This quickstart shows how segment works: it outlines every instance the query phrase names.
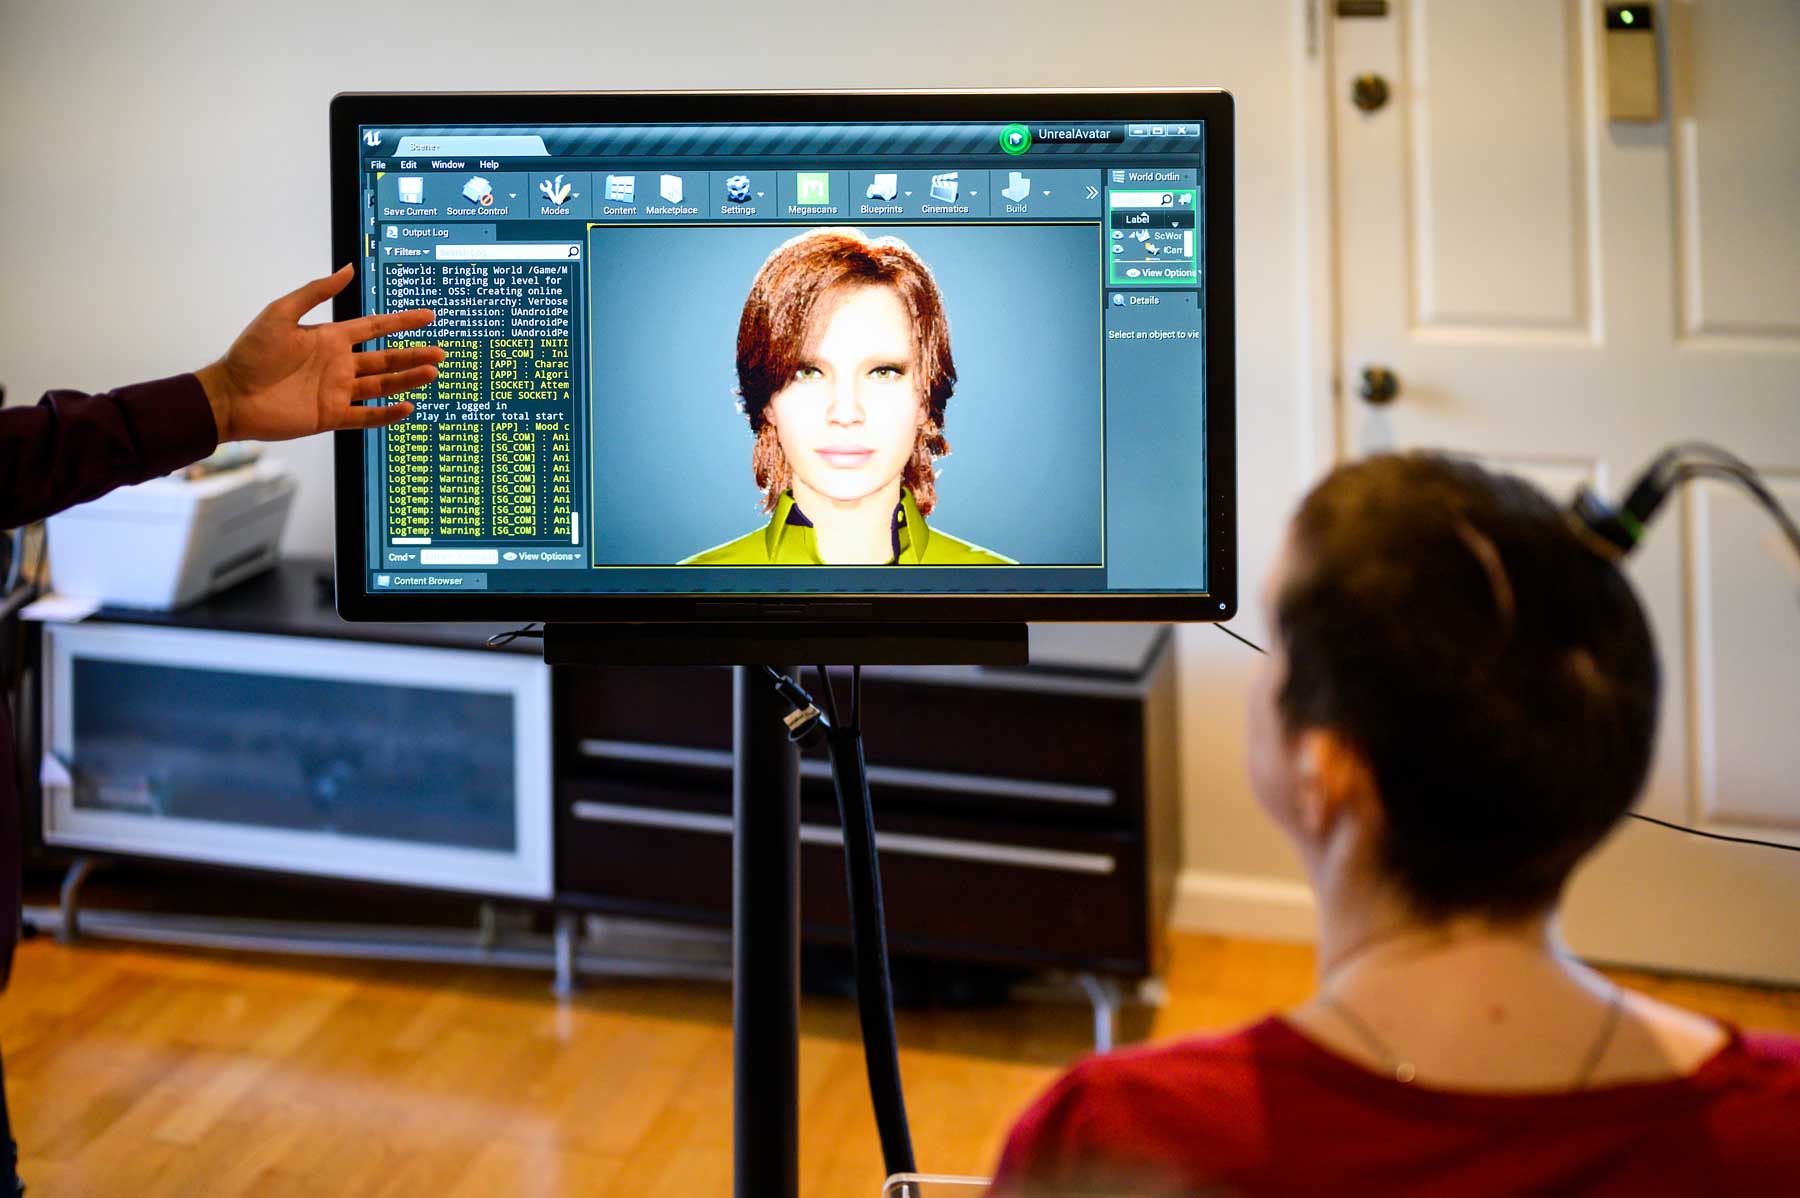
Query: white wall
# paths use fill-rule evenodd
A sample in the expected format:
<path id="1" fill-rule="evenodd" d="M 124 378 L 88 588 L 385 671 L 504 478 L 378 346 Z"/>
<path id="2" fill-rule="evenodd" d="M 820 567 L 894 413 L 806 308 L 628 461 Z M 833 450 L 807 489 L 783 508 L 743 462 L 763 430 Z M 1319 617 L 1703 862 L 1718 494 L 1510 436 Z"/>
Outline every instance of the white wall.
<path id="1" fill-rule="evenodd" d="M 0 379 L 18 404 L 53 386 L 95 389 L 195 368 L 220 354 L 233 334 L 266 300 L 329 267 L 326 104 L 336 91 L 903 87 L 1224 86 L 1237 96 L 1240 524 L 1245 591 L 1240 628 L 1257 638 L 1266 628 L 1254 593 L 1283 522 L 1313 466 L 1315 439 L 1307 381 L 1319 374 L 1308 290 L 1325 252 L 1309 214 L 1299 103 L 1310 87 L 1300 0 L 1147 0 L 1130 8 L 944 0 L 864 7 L 775 0 L 748 3 L 500 5 L 457 0 L 403 7 L 321 0 L 271 4 L 209 0 L 134 2 L 0 0 Z M 1188 871 L 1180 914 L 1188 925 L 1284 932 L 1304 927 L 1296 861 L 1250 801 L 1243 762 L 1241 696 L 1251 654 L 1214 630 L 1195 626 L 1180 636 Z M 329 554 L 332 498 L 329 442 L 317 439 L 275 448 L 303 479 L 285 550 L 291 554 Z"/>

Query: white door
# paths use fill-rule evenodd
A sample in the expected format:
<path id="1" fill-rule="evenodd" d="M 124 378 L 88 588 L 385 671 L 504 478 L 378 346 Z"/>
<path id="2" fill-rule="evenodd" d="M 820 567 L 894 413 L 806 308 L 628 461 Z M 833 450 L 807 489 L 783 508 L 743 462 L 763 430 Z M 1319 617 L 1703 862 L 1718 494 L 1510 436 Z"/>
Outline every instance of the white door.
<path id="1" fill-rule="evenodd" d="M 1662 120 L 1636 124 L 1608 119 L 1605 5 L 1595 0 L 1405 0 L 1387 5 L 1327 3 L 1331 38 L 1339 322 L 1338 446 L 1349 455 L 1386 447 L 1448 446 L 1533 478 L 1561 497 L 1585 479 L 1613 498 L 1660 448 L 1680 438 L 1709 439 L 1751 460 L 1792 512 L 1800 510 L 1800 4 L 1792 0 L 1674 0 L 1656 5 L 1652 34 L 1662 77 Z M 1694 827 L 1800 845 L 1800 578 L 1763 514 L 1731 488 L 1703 486 L 1670 503 L 1630 565 L 1656 631 L 1666 682 L 1657 758 L 1639 812 Z M 1800 854 L 1706 840 L 1630 820 L 1575 880 L 1566 909 L 1566 932 L 1577 950 L 1596 960 L 1800 982 Z M 1358 396 L 1367 367 L 1387 367 L 1399 384 L 1394 400 L 1378 407 Z M 1391 97 L 1378 107 L 1354 102 L 1355 80 L 1375 75 Z"/>

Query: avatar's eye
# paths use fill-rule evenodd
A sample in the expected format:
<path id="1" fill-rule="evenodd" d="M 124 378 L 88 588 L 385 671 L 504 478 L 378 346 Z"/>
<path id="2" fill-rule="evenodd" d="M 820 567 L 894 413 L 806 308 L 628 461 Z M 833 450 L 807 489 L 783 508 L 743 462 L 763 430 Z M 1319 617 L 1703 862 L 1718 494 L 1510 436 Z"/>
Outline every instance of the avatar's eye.
<path id="1" fill-rule="evenodd" d="M 815 366 L 808 364 L 803 364 L 796 369 L 793 377 L 797 380 L 808 380 L 822 377 L 822 371 Z"/>
<path id="2" fill-rule="evenodd" d="M 885 380 L 892 380 L 904 377 L 905 371 L 904 367 L 897 365 L 889 364 L 876 367 L 870 372 L 872 377 Z"/>

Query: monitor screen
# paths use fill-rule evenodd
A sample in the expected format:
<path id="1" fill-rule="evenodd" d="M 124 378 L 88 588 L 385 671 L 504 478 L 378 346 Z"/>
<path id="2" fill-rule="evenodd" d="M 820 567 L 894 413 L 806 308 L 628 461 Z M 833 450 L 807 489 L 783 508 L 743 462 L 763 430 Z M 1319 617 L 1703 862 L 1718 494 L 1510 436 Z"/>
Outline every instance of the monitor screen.
<path id="1" fill-rule="evenodd" d="M 343 614 L 365 619 L 705 619 L 726 601 L 741 615 L 804 613 L 810 601 L 886 619 L 1223 619 L 1235 610 L 1230 102 L 1222 93 L 535 96 L 339 96 L 333 106 L 334 220 L 340 254 L 359 266 L 338 316 L 429 307 L 437 320 L 386 345 L 436 344 L 448 355 L 406 419 L 377 432 L 338 434 L 338 588 Z"/>

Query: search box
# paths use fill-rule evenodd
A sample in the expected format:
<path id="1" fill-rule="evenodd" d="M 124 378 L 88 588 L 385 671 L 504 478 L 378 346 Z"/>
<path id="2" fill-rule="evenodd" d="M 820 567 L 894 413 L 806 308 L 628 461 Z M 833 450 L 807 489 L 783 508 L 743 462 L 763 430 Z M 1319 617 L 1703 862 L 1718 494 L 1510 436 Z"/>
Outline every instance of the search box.
<path id="1" fill-rule="evenodd" d="M 1114 208 L 1166 208 L 1174 206 L 1174 196 L 1169 192 L 1147 191 L 1121 191 L 1115 189 L 1108 194 Z"/>
<path id="2" fill-rule="evenodd" d="M 436 261 L 555 261 L 578 260 L 582 254 L 579 244 L 563 243 L 500 243 L 492 244 L 448 245 L 440 244 L 434 246 Z"/>

